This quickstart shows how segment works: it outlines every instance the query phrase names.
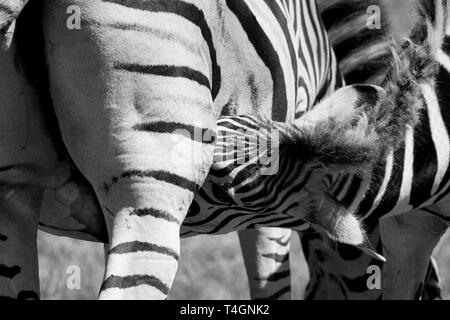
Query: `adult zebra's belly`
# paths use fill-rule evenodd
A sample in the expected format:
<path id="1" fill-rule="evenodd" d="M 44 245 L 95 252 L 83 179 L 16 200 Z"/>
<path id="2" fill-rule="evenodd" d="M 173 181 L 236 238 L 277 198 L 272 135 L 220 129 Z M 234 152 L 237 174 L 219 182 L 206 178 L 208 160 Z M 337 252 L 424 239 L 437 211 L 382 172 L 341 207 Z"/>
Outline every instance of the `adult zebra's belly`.
<path id="1" fill-rule="evenodd" d="M 278 213 L 269 207 L 265 210 L 238 205 L 222 188 L 209 177 L 205 183 L 196 195 L 190 207 L 188 214 L 181 227 L 181 237 L 190 237 L 199 234 L 224 234 L 235 231 L 260 226 L 294 228 L 300 231 L 306 230 L 310 227 L 309 223 L 299 223 L 298 219 L 284 213 Z M 103 213 L 93 193 L 90 188 L 78 186 L 72 180 L 67 181 L 62 177 L 58 178 L 64 181 L 58 189 L 48 189 L 45 193 L 42 207 L 39 227 L 42 231 L 56 235 L 94 242 L 108 242 L 108 232 Z M 67 167 L 63 167 L 58 173 L 65 177 L 64 168 L 71 170 Z"/>
<path id="2" fill-rule="evenodd" d="M 297 230 L 305 230 L 309 228 L 310 224 L 305 222 L 299 224 L 299 219 L 284 213 L 278 212 L 268 204 L 263 210 L 258 206 L 240 204 L 217 183 L 215 177 L 210 174 L 200 190 L 196 195 L 191 205 L 186 218 L 181 227 L 181 237 L 189 237 L 198 234 L 224 234 L 245 229 L 259 227 L 277 227 L 294 228 Z"/>

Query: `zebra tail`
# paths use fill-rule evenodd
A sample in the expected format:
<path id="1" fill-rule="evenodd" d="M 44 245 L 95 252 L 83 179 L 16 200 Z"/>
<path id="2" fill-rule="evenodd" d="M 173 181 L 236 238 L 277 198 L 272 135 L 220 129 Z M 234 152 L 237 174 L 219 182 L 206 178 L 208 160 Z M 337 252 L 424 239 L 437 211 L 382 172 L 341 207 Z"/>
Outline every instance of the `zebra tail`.
<path id="1" fill-rule="evenodd" d="M 335 52 L 341 72 L 345 80 L 348 85 L 360 83 L 380 84 L 384 78 L 389 67 L 389 46 L 392 28 L 387 11 L 385 8 L 382 0 L 369 0 L 365 1 L 357 0 L 317 0 L 317 4 L 320 12 L 332 46 Z M 380 25 L 370 25 L 369 14 L 379 11 L 380 17 Z"/>

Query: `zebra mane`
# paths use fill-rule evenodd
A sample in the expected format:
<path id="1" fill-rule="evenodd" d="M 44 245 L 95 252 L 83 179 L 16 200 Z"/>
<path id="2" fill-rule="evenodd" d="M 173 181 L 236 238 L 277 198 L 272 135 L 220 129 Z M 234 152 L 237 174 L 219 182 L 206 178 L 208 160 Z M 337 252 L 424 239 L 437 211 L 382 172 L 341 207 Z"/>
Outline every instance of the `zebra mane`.
<path id="1" fill-rule="evenodd" d="M 368 120 L 379 124 L 377 131 L 380 137 L 386 146 L 398 148 L 404 140 L 406 126 L 414 127 L 421 119 L 421 110 L 424 106 L 422 93 L 420 85 L 425 83 L 433 86 L 438 72 L 438 64 L 435 57 L 438 51 L 442 46 L 445 33 L 445 23 L 448 10 L 446 1 L 438 0 L 439 1 L 419 0 L 418 5 L 418 20 L 409 38 L 398 41 L 393 41 L 391 45 L 391 56 L 392 66 L 382 86 L 385 91 L 374 111 L 367 114 L 376 117 Z"/>
<path id="2" fill-rule="evenodd" d="M 322 19 L 332 46 L 335 52 L 341 72 L 347 84 L 365 83 L 380 84 L 387 72 L 389 67 L 389 46 L 392 29 L 389 14 L 385 7 L 383 0 L 316 0 Z M 369 29 L 367 25 L 368 9 L 371 5 L 380 9 L 381 19 L 381 28 Z"/>
<path id="3" fill-rule="evenodd" d="M 336 121 L 332 118 L 328 118 L 309 125 L 301 125 L 276 122 L 260 116 L 252 116 L 246 115 L 221 117 L 218 121 L 218 144 L 215 151 L 215 168 L 223 167 L 229 164 L 223 160 L 223 155 L 226 150 L 234 150 L 239 147 L 236 137 L 240 137 L 240 146 L 245 149 L 245 155 L 249 156 L 250 163 L 256 157 L 265 156 L 267 146 L 276 146 L 272 152 L 277 152 L 279 158 L 286 158 L 295 159 L 306 165 L 321 167 L 343 167 L 358 171 L 364 170 L 368 164 L 377 159 L 379 147 L 378 142 L 373 125 L 368 124 L 364 115 L 359 113 L 357 117 L 343 121 Z M 263 165 L 259 164 L 251 168 L 258 171 Z M 241 131 L 243 125 L 251 129 Z M 258 139 L 253 138 L 256 131 L 258 135 Z M 242 160 L 238 157 L 231 160 L 235 161 Z M 247 170 L 249 176 L 255 172 Z M 354 121 L 358 123 L 354 125 L 349 124 Z M 258 145 L 255 145 L 254 141 L 258 141 Z"/>

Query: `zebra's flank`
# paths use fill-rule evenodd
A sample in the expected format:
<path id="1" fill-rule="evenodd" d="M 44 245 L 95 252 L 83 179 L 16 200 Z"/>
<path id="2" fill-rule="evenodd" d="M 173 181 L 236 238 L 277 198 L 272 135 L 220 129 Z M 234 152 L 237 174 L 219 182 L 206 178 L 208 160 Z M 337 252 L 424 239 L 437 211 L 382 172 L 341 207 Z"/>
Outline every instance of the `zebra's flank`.
<path id="1" fill-rule="evenodd" d="M 347 84 L 365 83 L 376 84 L 380 84 L 389 67 L 389 43 L 391 27 L 389 15 L 386 11 L 383 0 L 371 0 L 367 1 L 355 0 L 317 0 L 319 10 L 332 46 L 335 52 L 339 64 L 340 70 Z M 368 28 L 368 10 L 371 8 L 378 8 L 380 13 L 380 24 L 379 28 Z"/>

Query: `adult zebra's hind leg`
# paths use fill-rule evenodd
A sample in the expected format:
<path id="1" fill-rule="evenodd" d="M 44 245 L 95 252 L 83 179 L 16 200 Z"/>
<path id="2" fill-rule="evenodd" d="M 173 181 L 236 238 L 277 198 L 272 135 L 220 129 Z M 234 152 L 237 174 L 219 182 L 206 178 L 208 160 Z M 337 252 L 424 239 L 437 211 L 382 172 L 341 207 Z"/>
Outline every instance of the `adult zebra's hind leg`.
<path id="1" fill-rule="evenodd" d="M 328 240 L 324 241 L 323 236 L 311 230 L 303 233 L 301 236 L 301 240 L 303 251 L 309 267 L 310 281 L 305 291 L 305 300 L 378 300 L 381 296 L 381 289 L 376 282 L 374 287 L 368 286 L 373 267 L 382 269 L 383 263 L 366 254 L 361 250 L 349 245 Z M 370 243 L 379 251 L 381 251 L 381 244 L 378 230 L 378 226 L 369 236 Z M 375 282 L 377 278 L 372 278 Z"/>
<path id="2" fill-rule="evenodd" d="M 383 270 L 384 263 L 369 256 L 357 248 L 348 245 L 337 243 L 325 243 L 318 234 L 310 233 L 304 233 L 301 237 L 305 255 L 310 266 L 310 282 L 306 290 L 305 299 L 336 300 L 377 300 L 382 298 L 383 288 L 381 285 L 382 278 L 377 275 L 378 270 Z M 430 262 L 428 266 L 427 273 L 424 280 L 422 299 L 427 300 L 431 300 L 442 299 L 439 284 L 439 280 L 435 263 Z M 380 238 L 378 225 L 369 235 L 371 243 L 378 253 L 382 251 L 383 245 Z"/>
<path id="3" fill-rule="evenodd" d="M 181 2 L 166 2 L 167 6 L 158 6 L 163 2 L 139 1 L 45 0 L 45 10 L 47 14 L 45 20 L 46 40 L 52 96 L 64 140 L 75 163 L 94 188 L 110 226 L 110 246 L 105 277 L 100 294 L 100 299 L 166 299 L 177 269 L 180 247 L 179 230 L 196 191 L 202 184 L 211 166 L 213 155 L 212 139 L 202 134 L 215 131 L 215 119 L 213 115 L 208 45 L 203 35 L 206 29 L 200 29 L 196 24 L 201 17 L 195 12 L 186 12 L 196 8 L 189 5 L 177 14 L 161 12 L 161 8 L 174 11 Z M 67 5 L 76 4 L 82 11 L 82 29 L 70 30 L 66 27 Z M 179 15 L 196 16 L 193 22 Z"/>
<path id="4" fill-rule="evenodd" d="M 291 298 L 290 270 L 289 258 L 291 230 L 278 228 L 259 228 L 245 230 L 238 232 L 248 278 L 250 289 L 250 295 L 251 299 L 282 300 Z"/>
<path id="5" fill-rule="evenodd" d="M 416 299 L 423 298 L 424 283 L 429 265 L 432 252 L 442 236 L 448 228 L 448 222 L 441 218 L 440 214 L 434 214 L 434 208 L 430 210 L 426 209 L 418 209 L 396 216 L 384 218 L 380 220 L 380 230 L 383 246 L 383 252 L 387 261 L 384 267 L 382 277 L 383 299 Z"/>

